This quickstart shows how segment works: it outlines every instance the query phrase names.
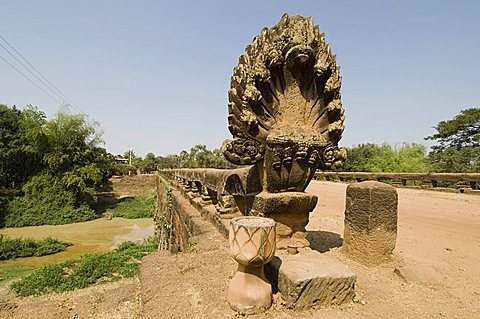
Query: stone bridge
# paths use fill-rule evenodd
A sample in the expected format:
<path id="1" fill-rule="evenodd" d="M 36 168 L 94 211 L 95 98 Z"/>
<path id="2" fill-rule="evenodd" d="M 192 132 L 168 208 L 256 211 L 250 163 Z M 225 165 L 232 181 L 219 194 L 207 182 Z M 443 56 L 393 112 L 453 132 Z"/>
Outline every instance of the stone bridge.
<path id="1" fill-rule="evenodd" d="M 194 316 L 200 318 L 229 317 L 228 304 L 237 314 L 267 313 L 267 317 L 284 317 L 287 309 L 302 311 L 323 308 L 348 310 L 354 307 L 354 312 L 345 311 L 349 318 L 363 312 L 353 304 L 367 305 L 366 297 L 378 307 L 388 303 L 387 311 L 394 311 L 398 294 L 387 289 L 389 285 L 422 281 L 449 289 L 456 283 L 447 279 L 448 273 L 430 263 L 439 253 L 438 243 L 444 245 L 441 255 L 457 250 L 449 233 L 450 228 L 461 230 L 455 236 L 468 238 L 474 243 L 461 246 L 470 249 L 474 256 L 462 255 L 462 259 L 473 265 L 478 265 L 478 219 L 465 219 L 459 211 L 446 230 L 442 227 L 427 235 L 434 239 L 430 254 L 423 228 L 409 234 L 409 244 L 419 239 L 418 249 L 397 244 L 398 235 L 415 227 L 410 222 L 431 215 L 435 224 L 441 221 L 442 209 L 456 207 L 477 218 L 480 211 L 477 196 L 465 206 L 444 202 L 444 198 L 422 200 L 418 198 L 409 205 L 403 194 L 412 190 L 400 189 L 379 180 L 403 187 L 421 184 L 436 187 L 445 182 L 455 182 L 461 191 L 474 193 L 479 175 L 330 173 L 317 171 L 336 170 L 346 159 L 346 150 L 338 147 L 344 128 L 344 112 L 340 92 L 341 84 L 340 69 L 325 37 L 311 19 L 284 14 L 277 25 L 263 30 L 246 49 L 233 73 L 228 94 L 228 127 L 234 139 L 224 142 L 222 147 L 225 158 L 232 163 L 247 167 L 232 170 L 204 169 L 176 169 L 160 171 L 157 182 L 158 203 L 155 219 L 161 249 L 165 252 L 196 252 L 194 261 L 185 254 L 165 255 L 163 262 L 148 256 L 145 261 L 161 271 L 158 276 L 164 276 L 192 296 Z M 175 299 L 175 306 L 167 301 L 165 306 L 184 312 L 189 305 L 178 300 L 179 292 L 164 285 L 165 291 L 156 291 L 152 279 L 142 274 L 142 284 L 146 286 L 145 307 L 155 313 L 156 305 L 150 301 L 167 292 L 160 300 Z M 363 181 L 347 185 L 311 182 L 312 178 Z M 407 306 L 400 302 L 405 307 L 393 317 L 415 317 L 412 313 L 404 313 Z M 218 235 L 228 236 L 230 254 L 238 264 L 228 256 L 225 239 Z M 432 298 L 421 295 L 415 304 Z M 432 211 L 428 207 L 432 203 L 442 203 Z M 194 281 L 193 285 L 176 278 L 188 278 Z M 366 317 L 386 317 L 374 310 L 375 315 Z M 191 271 L 197 277 L 184 277 Z M 472 296 L 461 295 L 464 299 L 473 300 Z M 188 266 L 178 265 L 182 258 Z M 475 290 L 476 285 L 463 284 Z M 411 252 L 419 253 L 418 260 Z M 468 275 L 474 275 L 473 266 Z M 448 241 L 441 240 L 447 234 Z"/>
<path id="2" fill-rule="evenodd" d="M 478 300 L 480 277 L 477 266 L 480 262 L 480 196 L 459 193 L 435 192 L 425 189 L 397 188 L 399 198 L 398 211 L 398 235 L 391 261 L 374 267 L 369 267 L 348 257 L 343 250 L 343 240 L 347 184 L 342 182 L 330 182 L 312 181 L 306 192 L 319 198 L 307 226 L 310 248 L 314 251 L 340 261 L 356 275 L 354 302 L 332 308 L 312 310 L 301 318 L 363 318 L 386 317 L 387 308 L 389 318 L 412 317 L 421 313 L 420 317 L 436 317 L 440 311 L 444 317 L 474 317 L 480 310 Z M 145 264 L 155 263 L 162 270 L 149 277 L 154 287 L 145 296 L 145 313 L 161 313 L 165 308 L 174 307 L 178 300 L 169 302 L 165 295 L 167 291 L 155 287 L 162 284 L 152 280 L 161 280 L 166 269 L 164 263 L 171 269 L 173 265 L 181 271 L 169 277 L 169 285 L 181 289 L 193 289 L 199 300 L 208 301 L 212 317 L 228 318 L 229 308 L 225 299 L 228 282 L 235 265 L 227 253 L 227 240 L 216 236 L 219 227 L 224 232 L 229 218 L 238 213 L 226 201 L 222 204 L 201 204 L 210 200 L 214 192 L 206 196 L 205 186 L 195 185 L 193 175 L 200 174 L 201 170 L 190 171 L 192 183 L 190 189 L 177 178 L 171 184 L 173 172 L 162 172 L 159 178 L 161 188 L 170 192 L 168 206 L 180 205 L 182 212 L 173 228 L 180 239 L 171 241 L 171 250 L 192 251 L 179 259 L 174 255 L 148 256 Z M 264 317 L 294 318 L 299 315 L 285 312 L 281 302 Z M 196 312 L 187 299 L 181 302 L 177 309 L 181 315 Z M 230 175 L 221 170 L 212 170 L 220 182 L 227 180 Z M 218 194 L 222 194 L 222 187 L 215 186 Z M 212 228 L 208 218 L 216 225 L 217 229 Z M 191 269 L 192 274 L 181 269 Z M 325 266 L 320 263 L 317 268 Z"/>

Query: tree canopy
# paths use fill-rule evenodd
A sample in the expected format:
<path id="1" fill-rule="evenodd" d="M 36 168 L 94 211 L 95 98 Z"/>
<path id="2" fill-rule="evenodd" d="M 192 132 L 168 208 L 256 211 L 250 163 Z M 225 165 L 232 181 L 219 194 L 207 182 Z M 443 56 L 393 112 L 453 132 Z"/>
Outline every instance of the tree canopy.
<path id="1" fill-rule="evenodd" d="M 29 106 L 22 110 L 4 105 L 0 105 L 0 216 L 8 226 L 22 226 L 43 223 L 62 223 L 90 219 L 95 216 L 90 207 L 96 202 L 96 190 L 106 182 L 113 169 L 114 158 L 101 147 L 101 134 L 96 123 L 88 121 L 84 114 L 72 114 L 61 108 L 52 120 L 46 120 L 45 114 L 34 107 Z M 9 198 L 15 193 L 20 196 Z"/>
<path id="2" fill-rule="evenodd" d="M 14 107 L 11 108 L 5 105 L 0 104 L 0 188 L 14 188 L 21 187 L 28 178 L 40 170 L 41 170 L 40 163 L 41 158 L 38 152 L 38 141 L 41 140 L 41 134 L 42 128 L 45 123 L 45 115 L 32 106 L 28 106 L 25 110 L 21 111 Z"/>
<path id="3" fill-rule="evenodd" d="M 385 143 L 381 145 L 369 144 L 361 144 L 348 149 L 347 152 L 348 155 L 344 167 L 340 169 L 345 171 L 372 172 L 429 172 L 429 166 L 426 157 L 426 149 L 424 145 L 412 143 L 414 144 L 405 143 L 395 146 Z"/>
<path id="4" fill-rule="evenodd" d="M 424 139 L 436 141 L 437 145 L 432 146 L 432 150 L 429 155 L 429 158 L 435 171 L 442 172 L 480 172 L 480 108 L 469 108 L 462 111 L 452 119 L 439 122 L 434 128 L 438 132 Z"/>
<path id="5" fill-rule="evenodd" d="M 231 168 L 236 167 L 225 159 L 220 149 L 209 150 L 205 145 L 196 145 L 189 150 L 190 151 L 183 150 L 178 154 L 173 154 L 165 156 L 157 156 L 150 152 L 143 159 L 133 154 L 132 157 L 132 166 L 145 173 L 153 171 L 157 169 L 186 168 L 197 168 L 201 167 L 216 168 Z M 126 159 L 130 155 L 128 150 L 124 156 Z"/>

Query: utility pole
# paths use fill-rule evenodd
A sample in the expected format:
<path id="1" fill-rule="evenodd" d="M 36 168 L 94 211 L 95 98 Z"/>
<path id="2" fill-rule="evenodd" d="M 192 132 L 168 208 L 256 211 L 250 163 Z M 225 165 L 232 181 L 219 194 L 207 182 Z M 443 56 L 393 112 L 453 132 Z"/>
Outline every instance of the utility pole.
<path id="1" fill-rule="evenodd" d="M 133 151 L 131 148 L 129 151 L 129 166 L 128 173 L 129 177 L 131 174 L 131 170 L 130 170 L 132 163 L 132 155 Z"/>

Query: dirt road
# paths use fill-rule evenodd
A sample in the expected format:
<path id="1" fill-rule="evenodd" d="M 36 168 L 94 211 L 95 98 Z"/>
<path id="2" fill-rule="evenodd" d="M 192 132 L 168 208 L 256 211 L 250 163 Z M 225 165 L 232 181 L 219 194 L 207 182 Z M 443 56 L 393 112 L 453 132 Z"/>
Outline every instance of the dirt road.
<path id="1" fill-rule="evenodd" d="M 359 298 L 367 303 L 354 311 L 363 317 L 416 318 L 480 318 L 480 196 L 412 189 L 397 189 L 399 197 L 399 215 L 397 245 L 394 252 L 395 263 L 374 269 L 368 269 L 345 258 L 341 253 L 341 249 L 333 249 L 330 253 L 350 266 L 357 273 L 358 279 L 356 290 Z M 341 239 L 324 234 L 343 234 L 343 215 L 345 207 L 345 192 L 347 184 L 313 181 L 306 191 L 319 196 L 318 205 L 311 216 L 308 229 L 319 235 L 313 247 L 324 250 L 341 244 Z M 403 282 L 393 274 L 393 268 L 398 266 L 407 266 L 418 274 L 420 280 L 407 283 Z"/>

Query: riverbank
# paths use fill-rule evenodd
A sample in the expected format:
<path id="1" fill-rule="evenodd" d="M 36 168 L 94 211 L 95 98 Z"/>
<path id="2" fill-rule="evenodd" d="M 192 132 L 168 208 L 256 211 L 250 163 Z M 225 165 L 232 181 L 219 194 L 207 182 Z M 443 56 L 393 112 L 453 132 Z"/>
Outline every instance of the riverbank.
<path id="1" fill-rule="evenodd" d="M 73 244 L 62 252 L 48 256 L 20 258 L 0 263 L 0 269 L 13 266 L 22 267 L 35 267 L 71 259 L 77 258 L 86 253 L 109 251 L 117 246 L 122 242 L 128 240 L 139 242 L 153 235 L 154 231 L 153 222 L 152 218 L 133 219 L 115 218 L 109 220 L 105 218 L 101 218 L 95 220 L 79 223 L 63 225 L 49 225 L 18 228 L 8 228 L 0 229 L 0 235 L 4 235 L 14 238 L 25 238 L 42 239 L 50 236 Z"/>

